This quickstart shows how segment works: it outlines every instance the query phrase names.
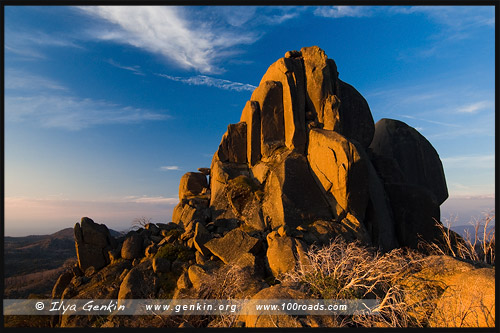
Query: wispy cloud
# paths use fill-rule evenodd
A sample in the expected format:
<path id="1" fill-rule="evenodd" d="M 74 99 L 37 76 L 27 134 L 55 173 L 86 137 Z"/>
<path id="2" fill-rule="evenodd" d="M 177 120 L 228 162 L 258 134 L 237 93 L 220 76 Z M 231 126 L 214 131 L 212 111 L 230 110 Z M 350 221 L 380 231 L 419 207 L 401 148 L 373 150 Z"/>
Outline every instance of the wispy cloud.
<path id="1" fill-rule="evenodd" d="M 47 78 L 42 77 L 22 71 L 7 68 L 5 72 L 5 90 L 17 90 L 25 92 L 28 91 L 44 91 L 48 90 L 55 91 L 67 91 L 68 89 L 59 83 Z"/>
<path id="2" fill-rule="evenodd" d="M 428 77 L 424 83 L 417 83 L 396 87 L 392 86 L 380 87 L 373 91 L 369 91 L 364 95 L 369 103 L 375 122 L 382 118 L 390 118 L 402 120 L 415 128 L 421 127 L 425 128 L 425 137 L 433 144 L 439 142 L 443 143 L 458 138 L 465 138 L 487 140 L 484 142 L 490 142 L 489 138 L 494 137 L 494 129 L 495 117 L 494 108 L 495 102 L 493 89 L 488 87 L 477 88 L 469 84 L 467 77 L 453 75 L 445 77 Z"/>
<path id="3" fill-rule="evenodd" d="M 74 131 L 98 125 L 115 124 L 124 124 L 137 123 L 145 121 L 155 121 L 169 119 L 166 114 L 148 110 L 126 106 L 122 106 L 105 101 L 89 99 L 83 99 L 71 96 L 41 95 L 22 97 L 7 96 L 5 99 L 5 112 L 6 120 L 16 122 L 29 122 L 40 125 L 46 128 L 57 128 Z"/>
<path id="4" fill-rule="evenodd" d="M 314 10 L 314 14 L 317 16 L 333 18 L 352 17 L 364 17 L 372 15 L 372 11 L 371 7 L 363 6 L 333 6 L 329 7 L 319 7 Z"/>
<path id="5" fill-rule="evenodd" d="M 111 24 L 106 30 L 100 29 L 95 31 L 95 37 L 102 40 L 114 41 L 119 43 L 131 45 L 162 56 L 187 69 L 193 69 L 205 73 L 215 73 L 223 71 L 217 65 L 221 59 L 236 54 L 235 47 L 242 44 L 252 44 L 259 36 L 249 31 L 236 33 L 226 30 L 214 25 L 208 21 L 194 24 L 182 7 L 167 6 L 163 7 L 153 6 L 90 6 L 80 8 L 87 13 L 104 20 Z"/>
<path id="6" fill-rule="evenodd" d="M 154 204 L 161 204 L 176 205 L 179 201 L 180 200 L 176 197 L 172 197 L 154 196 L 128 196 L 121 199 L 119 199 L 114 202 L 131 202 L 135 203 Z"/>
<path id="7" fill-rule="evenodd" d="M 456 31 L 464 31 L 483 26 L 494 27 L 495 21 L 495 10 L 493 6 L 413 6 L 411 7 L 391 7 L 391 12 L 402 14 L 421 14 L 425 15 L 435 22 L 448 27 Z"/>
<path id="8" fill-rule="evenodd" d="M 492 6 L 415 6 L 411 7 L 391 7 L 389 11 L 396 14 L 413 15 L 423 15 L 440 26 L 435 31 L 429 38 L 433 43 L 427 44 L 425 48 L 407 50 L 401 53 L 400 59 L 420 57 L 420 58 L 437 57 L 443 56 L 443 49 L 447 46 L 459 41 L 467 39 L 479 33 L 484 33 L 484 28 L 494 29 L 495 19 L 495 8 Z"/>
<path id="9" fill-rule="evenodd" d="M 33 74 L 29 74 L 15 69 L 7 69 L 5 78 L 6 94 L 4 99 L 5 113 L 5 120 L 13 122 L 27 122 L 47 128 L 58 128 L 68 130 L 79 130 L 98 125 L 139 123 L 145 121 L 155 121 L 164 120 L 169 118 L 165 111 L 157 111 L 116 104 L 108 101 L 77 97 L 70 90 L 54 80 Z"/>
<path id="10" fill-rule="evenodd" d="M 140 66 L 137 65 L 133 66 L 124 66 L 117 63 L 113 60 L 111 59 L 107 62 L 111 65 L 118 68 L 130 71 L 134 74 L 137 75 L 145 76 L 145 74 L 141 71 Z"/>
<path id="11" fill-rule="evenodd" d="M 307 10 L 307 7 L 295 6 L 218 6 L 216 7 L 206 8 L 205 11 L 211 17 L 215 17 L 226 22 L 231 26 L 236 27 L 248 27 L 252 29 L 264 25 L 274 25 L 279 24 L 297 17 L 303 12 Z"/>
<path id="12" fill-rule="evenodd" d="M 493 169 L 495 166 L 495 154 L 487 154 L 485 155 L 468 155 L 447 157 L 441 158 L 441 162 L 442 161 L 446 168 L 458 168 L 481 169 Z"/>
<path id="13" fill-rule="evenodd" d="M 426 122 L 439 125 L 450 127 L 460 128 L 461 126 L 457 124 L 444 122 L 421 118 L 409 115 L 401 115 L 401 117 L 409 119 L 412 119 Z"/>
<path id="14" fill-rule="evenodd" d="M 160 170 L 165 171 L 175 171 L 180 170 L 179 166 L 162 166 L 161 165 Z"/>
<path id="15" fill-rule="evenodd" d="M 474 103 L 466 105 L 457 109 L 457 112 L 462 113 L 467 113 L 472 114 L 476 113 L 481 110 L 491 107 L 492 105 L 489 101 L 483 100 L 485 101 L 481 101 Z"/>
<path id="16" fill-rule="evenodd" d="M 67 47 L 83 49 L 75 40 L 68 36 L 57 35 L 53 34 L 48 34 L 41 31 L 21 32 L 17 31 L 7 30 L 5 33 L 5 47 L 6 53 L 10 52 L 28 59 L 44 59 L 47 57 L 44 53 L 44 47 Z"/>
<path id="17" fill-rule="evenodd" d="M 215 78 L 203 75 L 199 75 L 191 77 L 176 77 L 164 74 L 155 74 L 161 77 L 171 80 L 191 85 L 202 85 L 207 86 L 214 87 L 226 90 L 243 91 L 254 91 L 257 87 L 253 85 Z"/>

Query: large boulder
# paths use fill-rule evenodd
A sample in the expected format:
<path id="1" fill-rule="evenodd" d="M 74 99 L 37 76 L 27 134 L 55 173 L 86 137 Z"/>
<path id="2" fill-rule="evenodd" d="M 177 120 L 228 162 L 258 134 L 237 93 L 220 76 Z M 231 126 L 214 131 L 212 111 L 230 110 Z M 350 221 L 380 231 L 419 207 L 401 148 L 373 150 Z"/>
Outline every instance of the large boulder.
<path id="1" fill-rule="evenodd" d="M 301 49 L 301 53 L 304 65 L 304 69 L 306 80 L 306 108 L 307 118 L 318 122 L 322 128 L 329 130 L 340 130 L 340 123 L 339 110 L 340 102 L 338 98 L 335 94 L 335 85 L 338 75 L 335 63 L 329 59 L 323 50 L 316 46 L 311 47 L 305 47 Z"/>
<path id="2" fill-rule="evenodd" d="M 348 211 L 359 220 L 363 221 L 367 206 L 369 197 L 368 178 L 369 180 L 368 162 L 366 158 L 362 158 L 360 152 L 362 148 L 352 141 L 348 141 L 345 137 L 333 131 L 318 129 L 312 129 L 309 133 L 308 160 L 315 177 L 329 201 L 331 206 L 335 208 L 337 216 L 344 217 Z"/>
<path id="3" fill-rule="evenodd" d="M 433 242 L 439 242 L 441 238 L 441 231 L 437 226 L 440 216 L 440 208 L 434 197 L 426 188 L 419 186 L 407 184 L 386 184 L 385 188 L 391 204 L 394 219 L 397 238 L 400 246 L 405 246 L 417 249 L 420 241 Z"/>
<path id="4" fill-rule="evenodd" d="M 375 129 L 375 124 L 368 104 L 364 97 L 353 87 L 339 79 L 337 81 L 337 94 L 340 101 L 339 111 L 340 123 L 340 133 L 350 140 L 354 140 L 360 143 L 365 150 L 370 144 L 374 135 Z"/>
<path id="5" fill-rule="evenodd" d="M 240 220 L 231 207 L 231 205 L 228 199 L 228 192 L 230 189 L 230 180 L 234 179 L 241 175 L 245 176 L 249 176 L 249 167 L 245 164 L 240 164 L 224 162 L 220 161 L 216 153 L 213 157 L 211 166 L 210 179 L 210 199 L 209 204 L 212 221 L 223 220 Z"/>
<path id="6" fill-rule="evenodd" d="M 247 161 L 249 165 L 254 165 L 260 160 L 261 156 L 261 123 L 260 106 L 258 102 L 249 100 L 246 104 L 242 112 L 240 122 L 244 122 L 246 125 L 246 132 L 247 136 L 246 140 L 247 148 L 246 146 L 247 157 Z"/>
<path id="7" fill-rule="evenodd" d="M 280 81 L 264 81 L 253 91 L 251 98 L 252 101 L 256 101 L 260 104 L 261 132 L 261 153 L 263 158 L 268 157 L 278 148 L 285 145 L 285 132 L 284 125 L 283 102 L 283 87 Z"/>
<path id="8" fill-rule="evenodd" d="M 151 260 L 146 260 L 131 269 L 123 280 L 120 286 L 118 295 L 119 305 L 121 300 L 128 299 L 141 299 L 154 298 L 159 288 L 159 280 L 153 270 Z"/>
<path id="9" fill-rule="evenodd" d="M 378 176 L 375 169 L 368 159 L 366 157 L 368 169 L 368 180 L 369 200 L 363 223 L 366 228 L 373 245 L 377 247 L 383 252 L 387 252 L 395 248 L 399 247 L 399 245 L 393 213 L 387 193 L 381 180 Z"/>
<path id="10" fill-rule="evenodd" d="M 241 122 L 236 124 L 229 124 L 227 131 L 223 136 L 217 152 L 219 160 L 223 162 L 243 163 L 247 163 L 247 126 L 246 122 Z"/>
<path id="11" fill-rule="evenodd" d="M 433 194 L 438 205 L 442 204 L 448 198 L 448 192 L 442 163 L 437 152 L 428 140 L 424 137 L 416 130 L 403 122 L 396 120 L 384 118 L 378 121 L 375 126 L 375 133 L 369 148 L 376 158 L 380 156 L 386 159 L 393 159 L 396 163 L 391 166 L 391 170 L 397 166 L 401 171 L 405 183 L 424 187 Z M 388 174 L 384 170 L 380 170 L 380 174 Z M 384 165 L 388 165 L 387 161 Z M 388 173 L 396 173 L 392 171 Z"/>
<path id="12" fill-rule="evenodd" d="M 262 211 L 260 203 L 263 194 L 259 187 L 259 185 L 250 178 L 243 175 L 241 175 L 233 179 L 229 180 L 226 193 L 228 202 L 235 216 L 251 228 L 256 230 L 263 231 L 266 226 L 262 215 Z"/>
<path id="13" fill-rule="evenodd" d="M 404 304 L 408 307 L 408 314 L 418 322 L 431 327 L 495 327 L 495 269 L 477 267 L 467 262 L 444 255 L 432 255 L 419 261 L 417 270 L 397 283 L 405 292 Z"/>
<path id="14" fill-rule="evenodd" d="M 495 327 L 495 270 L 491 268 L 481 268 L 462 273 L 456 275 L 449 279 L 447 288 L 437 302 L 436 307 L 429 321 L 431 327 Z"/>
<path id="15" fill-rule="evenodd" d="M 263 215 L 266 222 L 273 230 L 283 225 L 287 225 L 293 228 L 303 224 L 309 223 L 319 219 L 332 219 L 334 215 L 328 203 L 320 189 L 316 184 L 305 156 L 289 150 L 284 150 L 281 154 L 275 153 L 273 160 L 267 164 L 269 169 L 266 175 L 263 188 L 264 194 L 262 206 Z"/>
<path id="16" fill-rule="evenodd" d="M 109 263 L 108 251 L 116 247 L 117 243 L 115 239 L 111 235 L 108 228 L 103 224 L 98 224 L 88 217 L 82 217 L 81 222 L 74 225 L 74 232 L 75 244 L 79 268 L 83 271 L 92 266 L 96 269 L 100 269 Z"/>
<path id="17" fill-rule="evenodd" d="M 305 119 L 305 79 L 303 62 L 299 57 L 289 57 L 281 58 L 270 66 L 262 78 L 261 83 L 268 81 L 276 81 L 280 82 L 283 88 L 283 101 L 282 99 L 283 109 L 285 144 L 289 149 L 294 150 L 300 153 L 304 153 L 306 142 Z"/>

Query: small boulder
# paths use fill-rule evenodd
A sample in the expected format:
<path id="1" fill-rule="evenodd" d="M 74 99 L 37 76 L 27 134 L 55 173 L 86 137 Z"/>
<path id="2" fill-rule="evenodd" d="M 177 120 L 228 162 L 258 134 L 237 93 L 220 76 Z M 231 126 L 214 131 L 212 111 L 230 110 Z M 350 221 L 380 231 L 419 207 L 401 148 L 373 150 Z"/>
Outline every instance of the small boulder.
<path id="1" fill-rule="evenodd" d="M 159 235 L 160 231 L 160 229 L 158 226 L 153 223 L 149 223 L 145 225 L 145 229 L 150 231 L 152 236 L 155 236 Z"/>
<path id="2" fill-rule="evenodd" d="M 208 232 L 206 228 L 200 223 L 196 223 L 196 225 L 193 240 L 193 244 L 197 251 L 199 251 L 202 255 L 206 256 L 210 256 L 210 251 L 205 247 L 205 243 L 212 239 L 210 232 Z"/>
<path id="3" fill-rule="evenodd" d="M 121 256 L 122 258 L 131 260 L 142 257 L 143 239 L 138 233 L 132 231 L 128 235 L 123 244 L 121 251 Z"/>
<path id="4" fill-rule="evenodd" d="M 306 245 L 301 241 L 292 237 L 284 236 L 280 236 L 276 230 L 267 235 L 267 241 L 268 247 L 266 257 L 270 270 L 275 277 L 278 277 L 282 274 L 294 270 L 298 262 L 304 265 L 308 264 L 306 253 Z"/>
<path id="5" fill-rule="evenodd" d="M 205 242 L 205 247 L 222 260 L 225 264 L 234 263 L 244 254 L 250 252 L 255 251 L 257 247 L 260 243 L 258 239 L 249 235 L 240 229 L 233 229 L 221 238 L 214 238 L 206 243 Z"/>
<path id="6" fill-rule="evenodd" d="M 202 285 L 204 282 L 208 280 L 209 276 L 204 269 L 200 266 L 196 264 L 189 266 L 187 273 L 188 271 L 188 275 L 190 282 L 191 280 L 192 285 L 195 289 L 199 289 Z"/>
<path id="7" fill-rule="evenodd" d="M 179 200 L 183 201 L 182 200 L 191 196 L 196 196 L 201 194 L 203 190 L 208 188 L 207 176 L 200 172 L 188 172 L 182 176 L 180 181 L 179 188 Z"/>

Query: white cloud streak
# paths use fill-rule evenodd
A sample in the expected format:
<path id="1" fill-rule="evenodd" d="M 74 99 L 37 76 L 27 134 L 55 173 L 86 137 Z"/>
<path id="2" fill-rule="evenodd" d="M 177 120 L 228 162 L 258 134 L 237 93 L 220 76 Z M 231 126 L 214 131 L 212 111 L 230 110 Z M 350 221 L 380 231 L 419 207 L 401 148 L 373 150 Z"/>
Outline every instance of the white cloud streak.
<path id="1" fill-rule="evenodd" d="M 491 107 L 491 103 L 489 101 L 483 100 L 485 101 L 481 101 L 474 103 L 466 105 L 457 109 L 457 112 L 462 113 L 474 114 L 480 111 L 481 110 Z"/>
<path id="2" fill-rule="evenodd" d="M 5 84 L 7 93 L 4 99 L 5 104 L 5 120 L 13 122 L 29 122 L 47 128 L 56 128 L 74 131 L 98 125 L 139 123 L 145 121 L 156 121 L 165 120 L 170 117 L 163 111 L 156 111 L 120 105 L 108 101 L 74 97 L 71 91 L 57 82 L 46 78 L 12 69 L 6 70 Z"/>
<path id="3" fill-rule="evenodd" d="M 495 21 L 493 6 L 413 6 L 411 7 L 391 7 L 391 12 L 402 14 L 413 14 L 418 13 L 423 14 L 438 23 L 458 31 L 464 31 L 473 28 L 485 26 L 494 27 Z"/>
<path id="4" fill-rule="evenodd" d="M 38 76 L 22 71 L 10 69 L 6 69 L 5 74 L 5 90 L 22 90 L 23 92 L 30 91 L 46 91 L 46 90 L 63 92 L 61 91 L 67 91 L 68 89 L 57 82 L 53 81 L 49 79 Z"/>
<path id="5" fill-rule="evenodd" d="M 129 71 L 136 75 L 145 76 L 145 74 L 140 70 L 140 66 L 137 65 L 133 66 L 124 66 L 117 63 L 111 59 L 107 62 L 111 65 L 115 67 Z"/>
<path id="6" fill-rule="evenodd" d="M 479 169 L 494 169 L 495 165 L 495 154 L 487 154 L 485 155 L 471 155 L 457 156 L 441 158 L 443 165 L 447 168 L 456 168 Z"/>
<path id="7" fill-rule="evenodd" d="M 180 170 L 179 166 L 163 166 L 159 168 L 161 169 L 159 170 L 164 171 L 173 171 Z"/>
<path id="8" fill-rule="evenodd" d="M 176 77 L 164 74 L 155 74 L 161 77 L 174 81 L 180 82 L 191 85 L 200 85 L 214 87 L 226 90 L 243 91 L 253 91 L 258 87 L 248 84 L 240 83 L 222 79 L 215 78 L 203 75 L 199 75 L 191 77 Z"/>
<path id="9" fill-rule="evenodd" d="M 167 115 L 148 110 L 126 106 L 122 106 L 104 101 L 85 99 L 69 96 L 43 95 L 36 95 L 38 96 L 18 97 L 9 96 L 5 97 L 5 116 L 7 121 L 18 122 L 32 122 L 46 128 L 56 128 L 75 131 L 98 125 L 115 124 L 125 124 L 136 123 L 146 121 L 155 121 L 168 119 Z"/>
<path id="10" fill-rule="evenodd" d="M 401 115 L 401 117 L 411 119 L 422 121 L 434 124 L 441 125 L 449 127 L 459 128 L 463 126 L 461 126 L 456 124 L 438 121 L 427 119 L 416 117 L 408 115 Z"/>
<path id="11" fill-rule="evenodd" d="M 181 7 L 168 6 L 164 7 L 153 6 L 149 7 L 143 6 L 89 6 L 80 8 L 85 12 L 112 24 L 107 30 L 96 30 L 95 35 L 98 39 L 113 41 L 124 44 L 128 44 L 162 56 L 172 61 L 183 68 L 196 70 L 205 73 L 218 73 L 223 70 L 217 66 L 221 59 L 236 54 L 235 47 L 242 44 L 252 44 L 259 36 L 249 31 L 236 33 L 212 25 L 206 22 L 199 22 L 195 25 L 189 19 Z"/>
<path id="12" fill-rule="evenodd" d="M 355 17 L 362 17 L 371 16 L 372 14 L 370 7 L 362 6 L 333 6 L 329 7 L 319 7 L 314 10 L 314 15 L 318 16 L 330 18 Z"/>
<path id="13" fill-rule="evenodd" d="M 83 47 L 79 45 L 70 37 L 45 33 L 40 31 L 25 32 L 21 32 L 9 30 L 5 32 L 5 50 L 21 56 L 27 59 L 47 59 L 43 51 L 45 47 L 69 47 L 83 49 Z"/>

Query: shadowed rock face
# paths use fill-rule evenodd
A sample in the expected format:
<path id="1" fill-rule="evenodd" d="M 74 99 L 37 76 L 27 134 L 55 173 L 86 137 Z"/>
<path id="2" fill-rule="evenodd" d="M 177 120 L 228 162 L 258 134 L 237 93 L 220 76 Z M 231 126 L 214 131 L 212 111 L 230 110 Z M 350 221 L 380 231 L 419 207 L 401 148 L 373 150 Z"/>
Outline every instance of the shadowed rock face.
<path id="1" fill-rule="evenodd" d="M 375 134 L 371 143 L 370 148 L 373 153 L 375 159 L 379 159 L 391 160 L 392 168 L 388 169 L 379 166 L 379 171 L 383 177 L 387 174 L 389 178 L 393 174 L 403 175 L 401 182 L 421 186 L 427 189 L 433 193 L 439 205 L 443 203 L 448 197 L 448 192 L 443 167 L 437 151 L 433 148 L 429 141 L 424 137 L 415 129 L 400 121 L 391 119 L 381 119 L 376 123 L 375 130 Z"/>
<path id="2" fill-rule="evenodd" d="M 110 262 L 108 252 L 116 247 L 116 240 L 111 236 L 107 227 L 103 224 L 98 224 L 88 217 L 83 217 L 80 223 L 76 223 L 74 228 L 75 242 L 79 268 L 83 271 L 92 266 L 96 269 L 100 269 Z"/>
<path id="3" fill-rule="evenodd" d="M 448 197 L 441 160 L 431 144 L 414 129 L 399 121 L 384 118 L 375 125 L 367 102 L 356 89 L 339 78 L 336 64 L 317 45 L 288 52 L 269 67 L 243 109 L 239 123 L 229 125 L 213 158 L 209 178 L 210 190 L 204 193 L 210 197 L 210 215 L 206 220 L 236 226 L 241 225 L 260 232 L 269 232 L 283 226 L 295 228 L 319 221 L 329 221 L 349 239 L 357 239 L 386 251 L 399 246 L 417 247 L 418 236 L 431 239 L 437 235 L 434 224 L 439 220 L 439 205 Z M 190 222 L 185 220 L 198 215 L 205 208 L 193 206 L 192 201 L 178 204 L 174 213 L 174 222 Z M 199 183 L 188 184 L 187 179 L 193 178 L 193 173 L 188 173 L 181 180 L 180 193 L 200 194 Z M 247 178 L 248 187 L 237 185 L 234 179 Z"/>

